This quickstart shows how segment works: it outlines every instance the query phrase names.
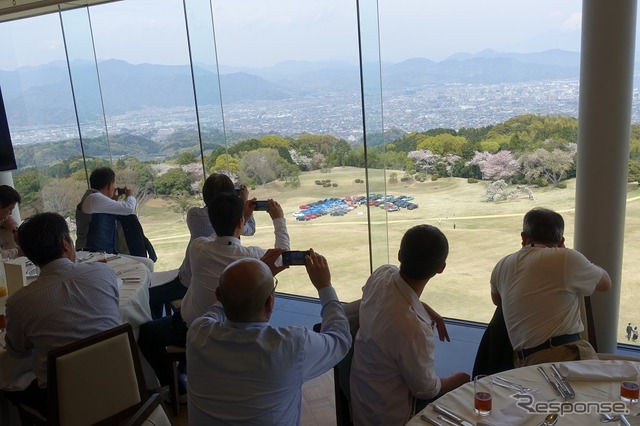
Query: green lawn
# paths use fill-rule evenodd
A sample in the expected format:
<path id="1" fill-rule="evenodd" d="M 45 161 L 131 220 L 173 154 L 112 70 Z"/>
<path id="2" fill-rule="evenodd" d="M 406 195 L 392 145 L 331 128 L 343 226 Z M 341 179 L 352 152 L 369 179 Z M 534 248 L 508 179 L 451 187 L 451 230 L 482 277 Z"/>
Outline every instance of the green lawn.
<path id="1" fill-rule="evenodd" d="M 400 240 L 405 231 L 416 224 L 427 223 L 440 227 L 449 239 L 450 253 L 444 273 L 435 277 L 427 286 L 422 298 L 445 316 L 487 322 L 493 312 L 489 291 L 489 276 L 494 265 L 503 256 L 519 249 L 522 216 L 534 206 L 549 207 L 563 214 L 566 224 L 565 237 L 570 248 L 573 242 L 574 222 L 575 180 L 568 181 L 566 189 L 540 188 L 534 190 L 535 200 L 530 200 L 524 195 L 518 199 L 500 203 L 486 203 L 482 199 L 487 183 L 468 184 L 466 179 L 442 178 L 436 181 L 387 184 L 387 193 L 397 195 L 412 195 L 420 207 L 412 211 L 387 212 L 371 207 L 372 221 L 371 238 L 374 266 L 390 262 L 395 264 Z M 291 216 L 301 205 L 324 198 L 366 194 L 365 184 L 355 183 L 355 179 L 364 179 L 364 170 L 354 168 L 335 168 L 329 173 L 311 172 L 302 174 L 300 188 L 290 189 L 278 181 L 252 190 L 250 196 L 260 199 L 273 198 L 281 203 L 287 220 L 292 249 L 307 249 L 312 247 L 326 256 L 331 266 L 333 282 L 342 300 L 354 300 L 361 296 L 361 288 L 369 274 L 369 245 L 367 211 L 364 205 L 342 217 L 325 216 L 306 222 L 297 221 Z M 150 201 L 140 209 L 141 219 L 146 233 L 159 254 L 156 270 L 175 268 L 181 263 L 188 240 L 188 231 L 179 214 L 173 212 L 166 202 L 158 199 Z M 640 256 L 640 245 L 636 236 L 640 236 L 640 198 L 640 191 L 630 192 L 627 208 L 626 239 L 622 281 L 621 312 L 634 312 L 640 297 L 637 292 L 640 276 L 633 260 Z M 310 296 L 317 296 L 302 267 L 292 267 L 278 275 L 279 291 Z M 257 232 L 253 237 L 244 237 L 243 244 L 272 247 L 274 239 L 271 222 L 266 212 L 256 212 Z M 377 172 L 369 190 L 383 193 L 385 176 Z M 314 181 L 323 179 L 338 183 L 337 187 L 326 188 L 316 185 Z M 621 331 L 634 318 L 621 316 Z"/>

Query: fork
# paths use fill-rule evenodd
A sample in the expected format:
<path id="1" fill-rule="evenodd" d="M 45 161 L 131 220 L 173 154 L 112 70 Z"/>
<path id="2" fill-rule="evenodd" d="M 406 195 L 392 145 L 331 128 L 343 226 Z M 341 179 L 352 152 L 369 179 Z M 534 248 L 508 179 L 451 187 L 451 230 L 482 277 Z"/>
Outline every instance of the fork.
<path id="1" fill-rule="evenodd" d="M 522 385 L 518 383 L 508 380 L 500 376 L 495 376 L 494 380 L 497 379 L 510 385 L 514 387 L 514 389 L 519 390 L 522 392 L 526 393 L 528 392 L 537 391 L 537 389 L 533 389 Z"/>

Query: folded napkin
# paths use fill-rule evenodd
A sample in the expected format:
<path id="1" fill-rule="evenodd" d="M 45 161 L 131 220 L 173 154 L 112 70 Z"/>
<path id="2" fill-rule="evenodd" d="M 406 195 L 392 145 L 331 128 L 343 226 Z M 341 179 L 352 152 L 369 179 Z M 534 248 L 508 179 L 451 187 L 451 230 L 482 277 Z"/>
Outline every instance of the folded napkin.
<path id="1" fill-rule="evenodd" d="M 639 371 L 633 362 L 620 360 L 612 361 L 590 360 L 579 361 L 567 363 L 559 363 L 557 367 L 562 376 L 568 380 L 585 381 L 609 381 L 632 380 L 637 380 Z"/>

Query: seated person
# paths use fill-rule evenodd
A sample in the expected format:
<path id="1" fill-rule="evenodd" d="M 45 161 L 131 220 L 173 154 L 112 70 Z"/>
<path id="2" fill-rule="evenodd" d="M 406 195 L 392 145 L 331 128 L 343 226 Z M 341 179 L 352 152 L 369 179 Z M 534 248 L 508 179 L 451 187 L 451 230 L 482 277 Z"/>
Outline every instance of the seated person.
<path id="1" fill-rule="evenodd" d="M 310 250 L 305 260 L 308 274 L 322 301 L 322 326 L 319 333 L 299 326 L 275 327 L 269 324 L 275 301 L 275 283 L 270 267 L 258 260 L 247 258 L 235 261 L 223 270 L 216 293 L 222 305 L 216 304 L 203 316 L 195 320 L 189 330 L 187 341 L 187 361 L 190 371 L 188 386 L 189 401 L 188 414 L 190 423 L 196 425 L 234 424 L 295 425 L 300 423 L 302 384 L 330 369 L 342 359 L 350 348 L 351 339 L 348 320 L 332 286 L 329 268 L 324 257 Z"/>
<path id="2" fill-rule="evenodd" d="M 23 255 L 16 241 L 16 233 L 19 226 L 11 215 L 14 208 L 21 202 L 21 198 L 18 192 L 10 186 L 6 185 L 0 185 L 0 259 L 7 259 L 5 258 L 13 259 Z"/>
<path id="3" fill-rule="evenodd" d="M 110 253 L 117 252 L 118 243 L 117 241 L 116 216 L 124 216 L 133 215 L 136 207 L 136 199 L 132 194 L 132 189 L 124 188 L 125 199 L 120 202 L 115 183 L 115 173 L 110 167 L 101 167 L 92 171 L 89 179 L 91 188 L 86 191 L 76 209 L 76 215 L 77 233 L 76 246 L 79 250 L 84 249 L 91 251 L 104 251 Z"/>
<path id="4" fill-rule="evenodd" d="M 192 276 L 190 285 L 183 299 L 180 311 L 168 316 L 143 324 L 140 329 L 138 344 L 143 354 L 154 370 L 162 386 L 168 385 L 171 376 L 166 358 L 166 346 L 171 345 L 184 347 L 187 330 L 192 321 L 202 315 L 217 301 L 215 290 L 220 276 L 225 267 L 236 260 L 247 257 L 259 259 L 266 255 L 267 249 L 251 246 L 242 246 L 240 238 L 241 233 L 244 228 L 245 217 L 250 217 L 254 209 L 254 202 L 250 200 L 246 202 L 234 193 L 225 192 L 216 196 L 208 206 L 209 218 L 215 232 L 214 236 L 197 238 L 192 241 L 189 251 Z M 281 206 L 273 200 L 269 200 L 268 213 L 273 220 L 275 237 L 274 247 L 289 250 L 289 238 Z M 182 386 L 179 392 L 184 396 L 186 390 Z"/>
<path id="5" fill-rule="evenodd" d="M 564 247 L 564 220 L 560 214 L 544 208 L 535 208 L 526 214 L 523 221 L 522 248 L 499 261 L 491 275 L 491 296 L 495 306 L 501 306 L 509 338 L 514 350 L 513 362 L 515 367 L 551 362 L 598 358 L 589 342 L 582 340 L 579 334 L 584 330 L 580 315 L 580 298 L 591 295 L 595 291 L 607 291 L 611 286 L 611 280 L 605 269 L 593 264 L 581 253 Z"/>
<path id="6" fill-rule="evenodd" d="M 22 288 L 10 296 L 6 302 L 6 319 L 7 323 L 5 339 L 6 349 L 10 355 L 21 358 L 33 356 L 33 367 L 36 378 L 25 391 L 5 392 L 6 397 L 16 404 L 21 403 L 34 408 L 46 416 L 47 355 L 49 351 L 120 325 L 119 293 L 116 276 L 112 268 L 101 262 L 75 263 L 76 255 L 65 219 L 56 213 L 41 213 L 24 220 L 19 229 L 19 243 L 28 259 L 42 269 L 39 277 L 28 286 Z"/>
<path id="7" fill-rule="evenodd" d="M 215 232 L 211 224 L 207 209 L 212 200 L 219 194 L 225 192 L 233 193 L 235 189 L 232 181 L 227 175 L 214 173 L 205 180 L 202 191 L 205 207 L 193 207 L 188 210 L 186 218 L 187 225 L 190 232 L 190 239 L 186 249 L 184 259 L 179 269 L 178 276 L 173 280 L 163 285 L 151 287 L 149 291 L 152 319 L 161 318 L 164 304 L 184 297 L 191 280 L 191 272 L 189 250 L 191 242 L 196 238 L 214 236 Z M 242 235 L 247 237 L 255 234 L 255 221 L 252 215 L 245 219 L 245 223 Z M 246 186 L 242 185 L 238 195 L 246 202 L 249 194 Z"/>
<path id="8" fill-rule="evenodd" d="M 449 339 L 443 319 L 427 305 L 419 300 L 426 285 L 435 275 L 443 272 L 448 254 L 448 241 L 441 231 L 430 225 L 418 225 L 408 230 L 402 238 L 398 257 L 400 268 L 393 265 L 384 265 L 375 270 L 363 288 L 363 295 L 359 312 L 360 327 L 356 335 L 350 378 L 350 384 L 353 419 L 354 425 L 404 425 L 414 413 L 414 405 L 426 405 L 426 401 L 415 401 L 433 399 L 468 382 L 469 375 L 461 371 L 446 377 L 437 377 L 435 369 L 433 328 L 435 323 L 441 340 Z"/>

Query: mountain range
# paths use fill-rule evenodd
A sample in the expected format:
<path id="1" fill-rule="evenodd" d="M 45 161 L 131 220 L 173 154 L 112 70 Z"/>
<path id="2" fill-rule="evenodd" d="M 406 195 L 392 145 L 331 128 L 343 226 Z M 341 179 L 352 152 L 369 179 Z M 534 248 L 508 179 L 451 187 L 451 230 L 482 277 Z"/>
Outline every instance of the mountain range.
<path id="1" fill-rule="evenodd" d="M 506 53 L 487 50 L 475 54 L 458 53 L 438 63 L 424 58 L 410 59 L 397 63 L 365 64 L 365 75 L 377 76 L 380 69 L 384 91 L 409 90 L 434 85 L 466 84 L 471 85 L 507 83 L 549 80 L 575 79 L 579 78 L 579 53 L 560 50 L 552 50 L 536 53 Z M 194 93 L 190 66 L 184 65 L 131 64 L 121 60 L 111 59 L 98 62 L 99 77 L 92 62 L 72 62 L 71 69 L 81 122 L 100 117 L 102 105 L 97 88 L 101 86 L 105 112 L 109 116 L 155 108 L 191 107 L 194 103 Z M 270 101 L 324 96 L 328 94 L 358 94 L 360 89 L 360 71 L 357 65 L 344 62 L 313 62 L 290 61 L 264 68 L 220 67 L 220 83 L 224 105 L 236 102 Z M 11 71 L 0 71 L 0 82 L 11 125 L 19 126 L 66 125 L 76 123 L 69 80 L 69 72 L 65 62 L 53 62 L 42 66 L 21 68 Z M 216 70 L 210 66 L 198 65 L 193 68 L 199 105 L 220 105 Z"/>

